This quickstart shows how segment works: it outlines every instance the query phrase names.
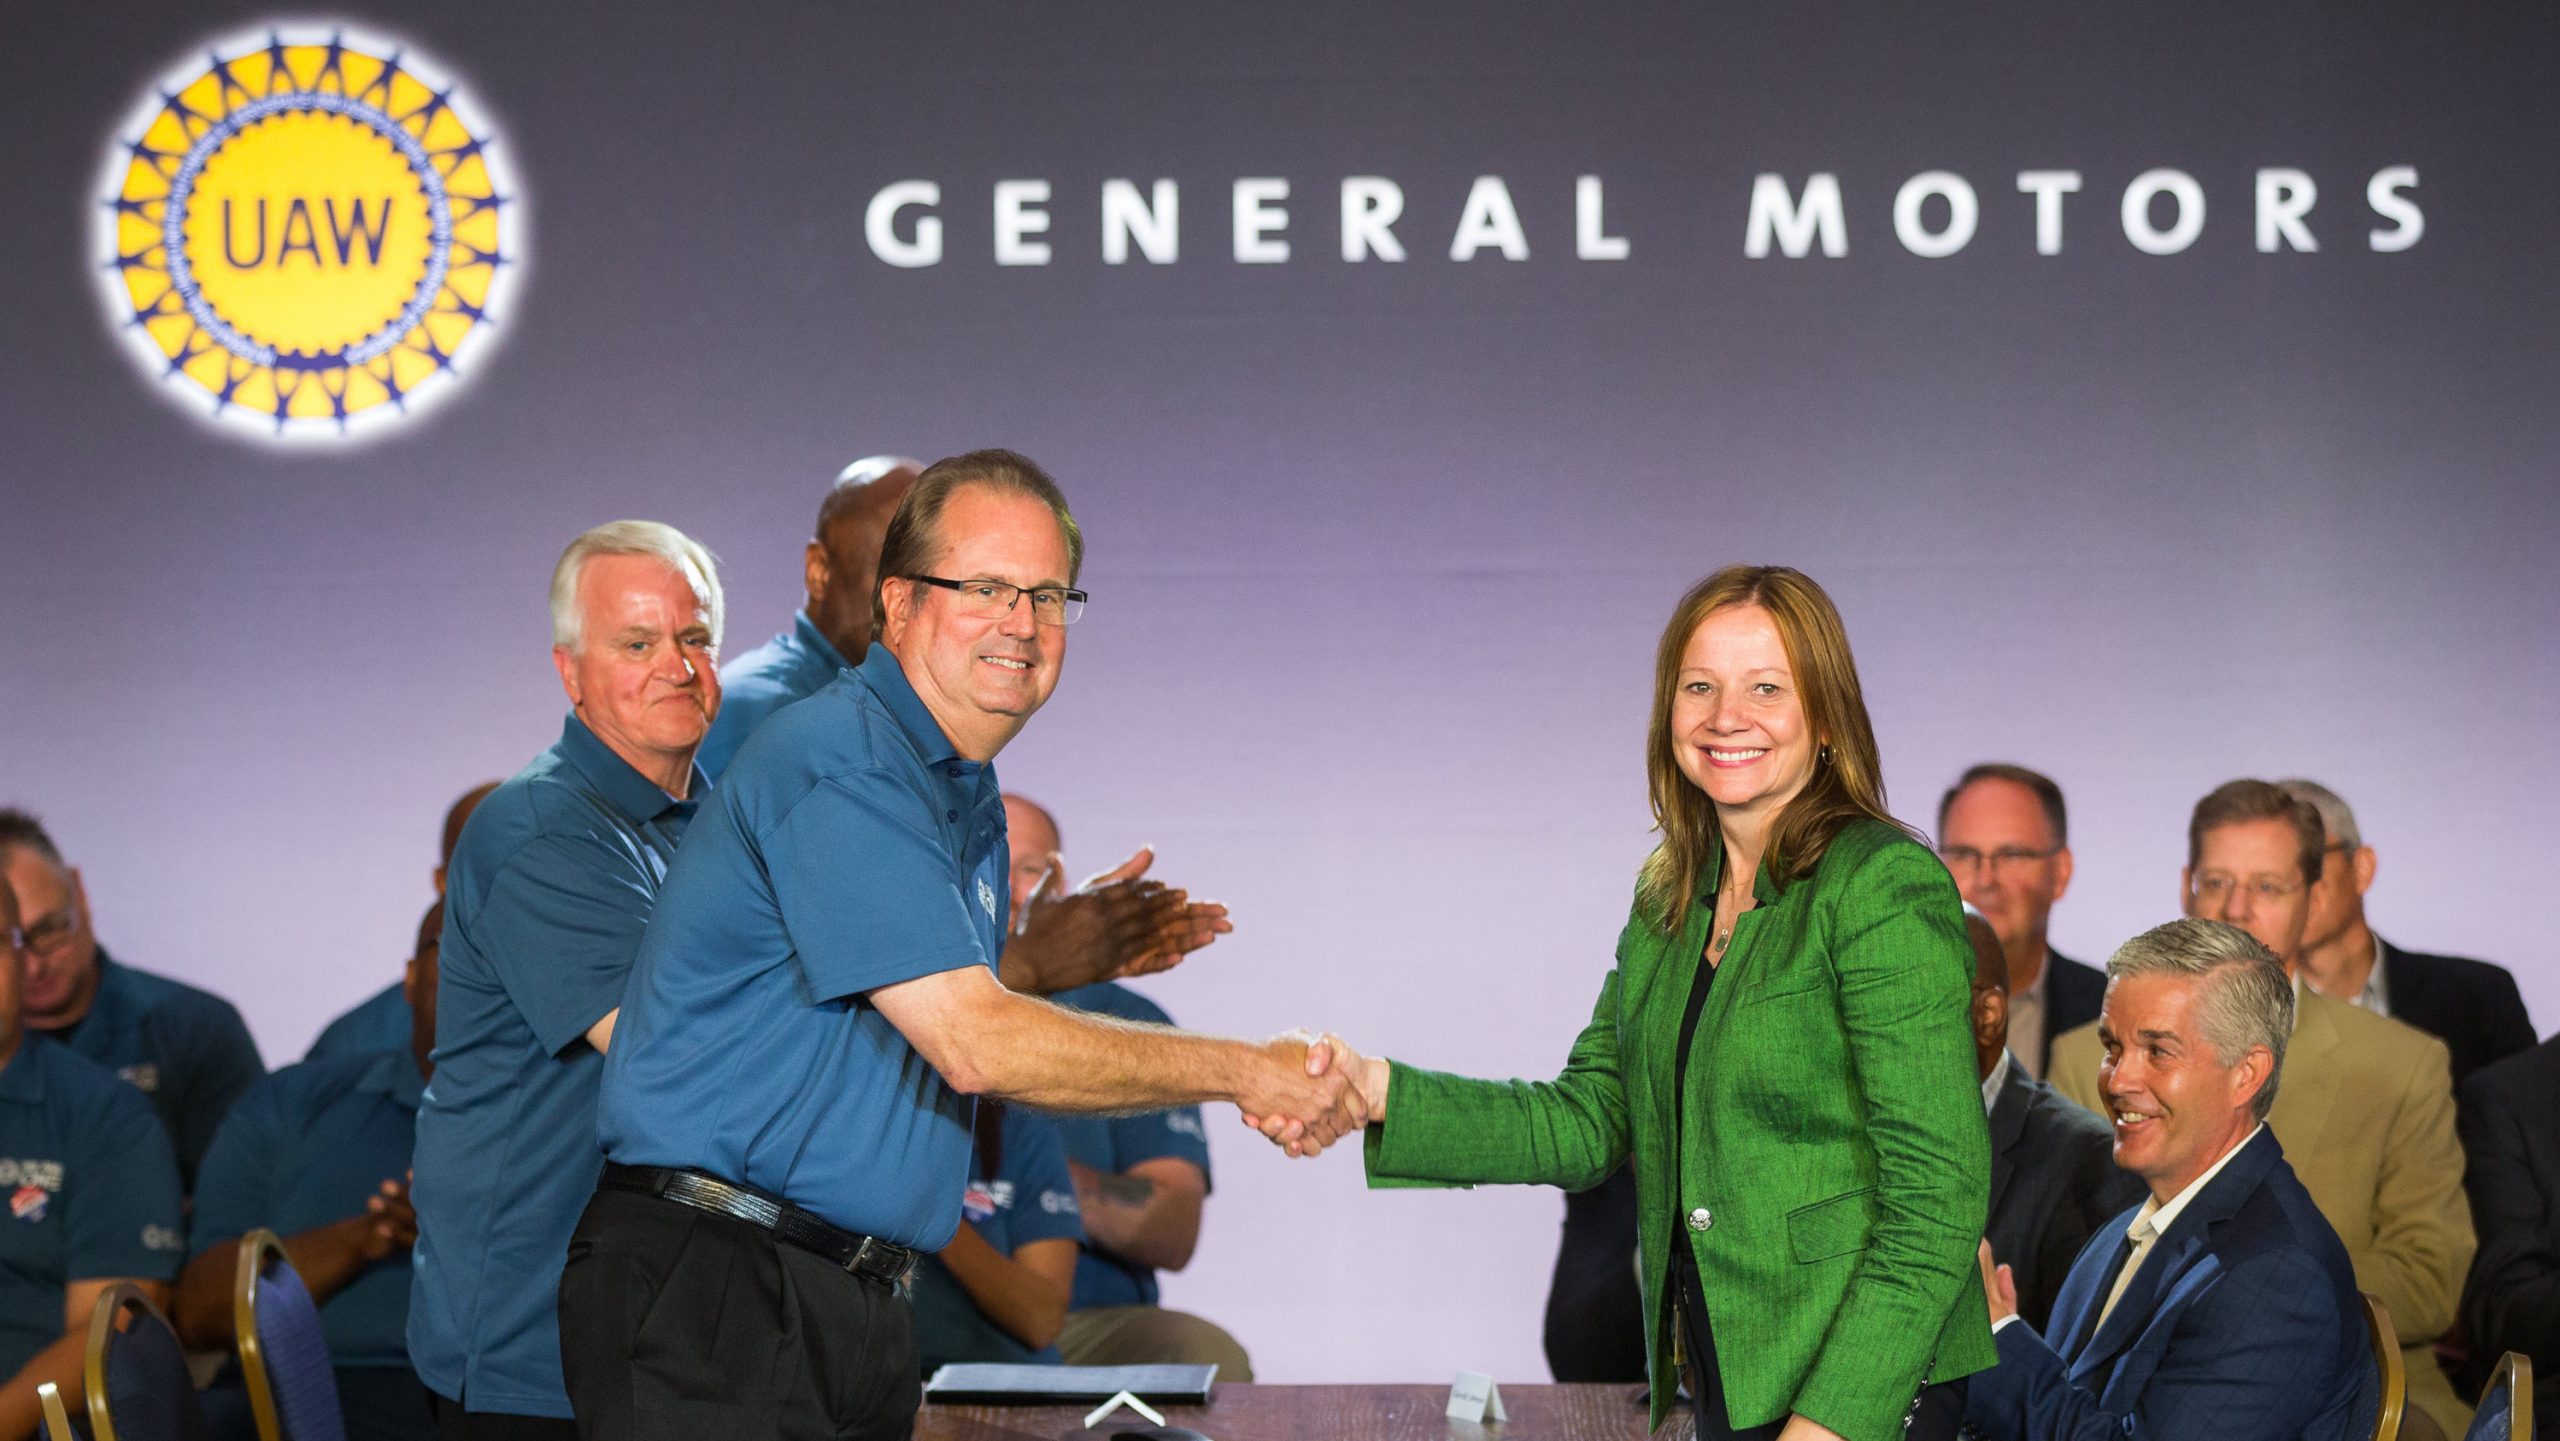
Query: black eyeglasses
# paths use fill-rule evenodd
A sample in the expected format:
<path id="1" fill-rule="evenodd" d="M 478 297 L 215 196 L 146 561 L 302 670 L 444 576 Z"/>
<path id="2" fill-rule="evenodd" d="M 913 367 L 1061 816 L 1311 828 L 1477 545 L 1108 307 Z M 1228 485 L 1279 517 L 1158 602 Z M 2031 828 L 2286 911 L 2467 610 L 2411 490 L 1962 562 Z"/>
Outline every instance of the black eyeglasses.
<path id="1" fill-rule="evenodd" d="M 1089 596 L 1083 590 L 1059 587 L 1026 588 L 990 579 L 959 580 L 919 574 L 907 578 L 957 593 L 964 613 L 986 620 L 1008 616 L 1020 598 L 1029 596 L 1035 621 L 1041 625 L 1062 626 L 1074 623 L 1082 614 Z"/>

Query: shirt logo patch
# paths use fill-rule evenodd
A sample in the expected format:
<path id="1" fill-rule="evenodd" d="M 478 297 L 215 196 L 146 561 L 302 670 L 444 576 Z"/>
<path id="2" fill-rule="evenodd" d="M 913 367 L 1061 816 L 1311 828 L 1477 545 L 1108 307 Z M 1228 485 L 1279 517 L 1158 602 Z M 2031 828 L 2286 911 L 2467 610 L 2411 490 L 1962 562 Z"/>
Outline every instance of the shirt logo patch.
<path id="1" fill-rule="evenodd" d="M 31 1183 L 19 1186 L 11 1197 L 11 1213 L 19 1220 L 32 1223 L 42 1221 L 49 1207 L 50 1193 L 41 1187 Z"/>
<path id="2" fill-rule="evenodd" d="M 184 1238 L 176 1228 L 153 1224 L 145 1226 L 141 1233 L 141 1240 L 146 1249 L 157 1251 L 182 1252 L 185 1247 Z"/>
<path id="3" fill-rule="evenodd" d="M 1061 1192 L 1044 1189 L 1040 1194 L 1040 1203 L 1044 1212 L 1051 1214 L 1080 1214 L 1077 1198 L 1072 1192 Z"/>
<path id="4" fill-rule="evenodd" d="M 118 1069 L 118 1076 L 145 1093 L 156 1093 L 159 1087 L 160 1076 L 156 1064 L 148 1062 L 141 1062 Z"/>
<path id="5" fill-rule="evenodd" d="M 60 1191 L 64 1181 L 64 1165 L 59 1160 L 0 1159 L 0 1187 L 21 1188 L 31 1187 L 48 1192 Z"/>
<path id="6" fill-rule="evenodd" d="M 994 1197 L 984 1188 L 974 1186 L 965 1190 L 962 1202 L 964 1217 L 971 1222 L 984 1222 L 993 1215 L 996 1208 Z"/>
<path id="7" fill-rule="evenodd" d="M 982 875 L 976 882 L 977 896 L 980 904 L 992 922 L 997 916 L 997 899 L 991 883 Z"/>

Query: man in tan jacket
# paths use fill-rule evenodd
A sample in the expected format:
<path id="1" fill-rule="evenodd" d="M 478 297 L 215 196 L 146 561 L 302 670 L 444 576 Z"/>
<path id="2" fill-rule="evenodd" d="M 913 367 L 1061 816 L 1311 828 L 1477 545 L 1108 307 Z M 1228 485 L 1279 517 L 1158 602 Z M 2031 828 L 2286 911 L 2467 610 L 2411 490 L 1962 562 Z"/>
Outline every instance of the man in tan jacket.
<path id="1" fill-rule="evenodd" d="M 2450 1328 L 2476 1242 L 2464 1196 L 2447 1047 L 2421 1031 L 2298 984 L 2297 1016 L 2281 1087 L 2268 1120 L 2302 1183 L 2347 1246 L 2360 1288 L 2380 1297 L 2406 1350 L 2409 1401 L 2424 1408 L 2451 1435 L 2461 1435 L 2470 1418 L 2432 1354 L 2432 1342 Z M 2190 820 L 2190 856 L 2182 875 L 2182 904 L 2188 916 L 2228 921 L 2250 932 L 2293 968 L 2297 964 L 2308 911 L 2308 889 L 2320 876 L 2325 836 L 2317 811 L 2269 782 L 2236 779 L 2199 801 Z M 2063 1095 L 2103 1116 L 2098 1080 L 2101 1046 L 2094 1024 L 2068 1032 L 2054 1041 L 2049 1081 Z"/>

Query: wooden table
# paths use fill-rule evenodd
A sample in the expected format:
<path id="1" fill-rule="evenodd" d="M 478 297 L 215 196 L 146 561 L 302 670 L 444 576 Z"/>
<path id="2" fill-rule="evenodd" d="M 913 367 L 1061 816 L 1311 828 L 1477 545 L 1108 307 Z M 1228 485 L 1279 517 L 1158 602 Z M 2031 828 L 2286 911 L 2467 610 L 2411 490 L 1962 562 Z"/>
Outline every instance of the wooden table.
<path id="1" fill-rule="evenodd" d="M 1282 1385 L 1219 1384 L 1208 1406 L 1160 1406 L 1168 1426 L 1186 1427 L 1219 1441 L 1549 1441 L 1645 1441 L 1647 1410 L 1635 1384 L 1502 1386 L 1507 1422 L 1480 1425 L 1446 1419 L 1448 1385 Z M 1081 1428 L 1088 1407 L 927 1405 L 920 1411 L 914 1434 L 918 1441 L 1086 1441 L 1110 1437 L 1115 1429 L 1149 1424 L 1124 1408 L 1090 1432 Z M 1693 1428 L 1684 1408 L 1665 1423 L 1662 1438 L 1688 1437 Z"/>

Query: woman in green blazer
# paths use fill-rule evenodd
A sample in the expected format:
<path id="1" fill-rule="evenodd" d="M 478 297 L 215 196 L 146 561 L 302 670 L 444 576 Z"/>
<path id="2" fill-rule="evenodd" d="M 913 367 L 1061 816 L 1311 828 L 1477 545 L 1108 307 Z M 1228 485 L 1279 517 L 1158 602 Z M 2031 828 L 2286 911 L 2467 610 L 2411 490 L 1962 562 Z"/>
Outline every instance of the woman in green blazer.
<path id="1" fill-rule="evenodd" d="M 1732 567 L 1710 576 L 1684 598 L 1661 639 L 1648 751 L 1651 798 L 1663 841 L 1644 869 L 1611 973 L 1562 1073 L 1550 1083 L 1461 1078 L 1335 1051 L 1361 1084 L 1374 1118 L 1364 1143 L 1372 1185 L 1534 1183 L 1586 1189 L 1633 1157 L 1655 1426 L 1662 1422 L 1683 1369 L 1699 1402 L 1700 1435 L 1886 1441 L 1953 1431 L 1961 1401 L 1935 1387 L 1995 1363 L 1974 1257 L 1987 1209 L 1989 1151 L 1968 1017 L 1973 962 L 1954 885 L 1940 861 L 1884 811 L 1877 751 L 1839 615 L 1819 586 L 1793 569 Z"/>

